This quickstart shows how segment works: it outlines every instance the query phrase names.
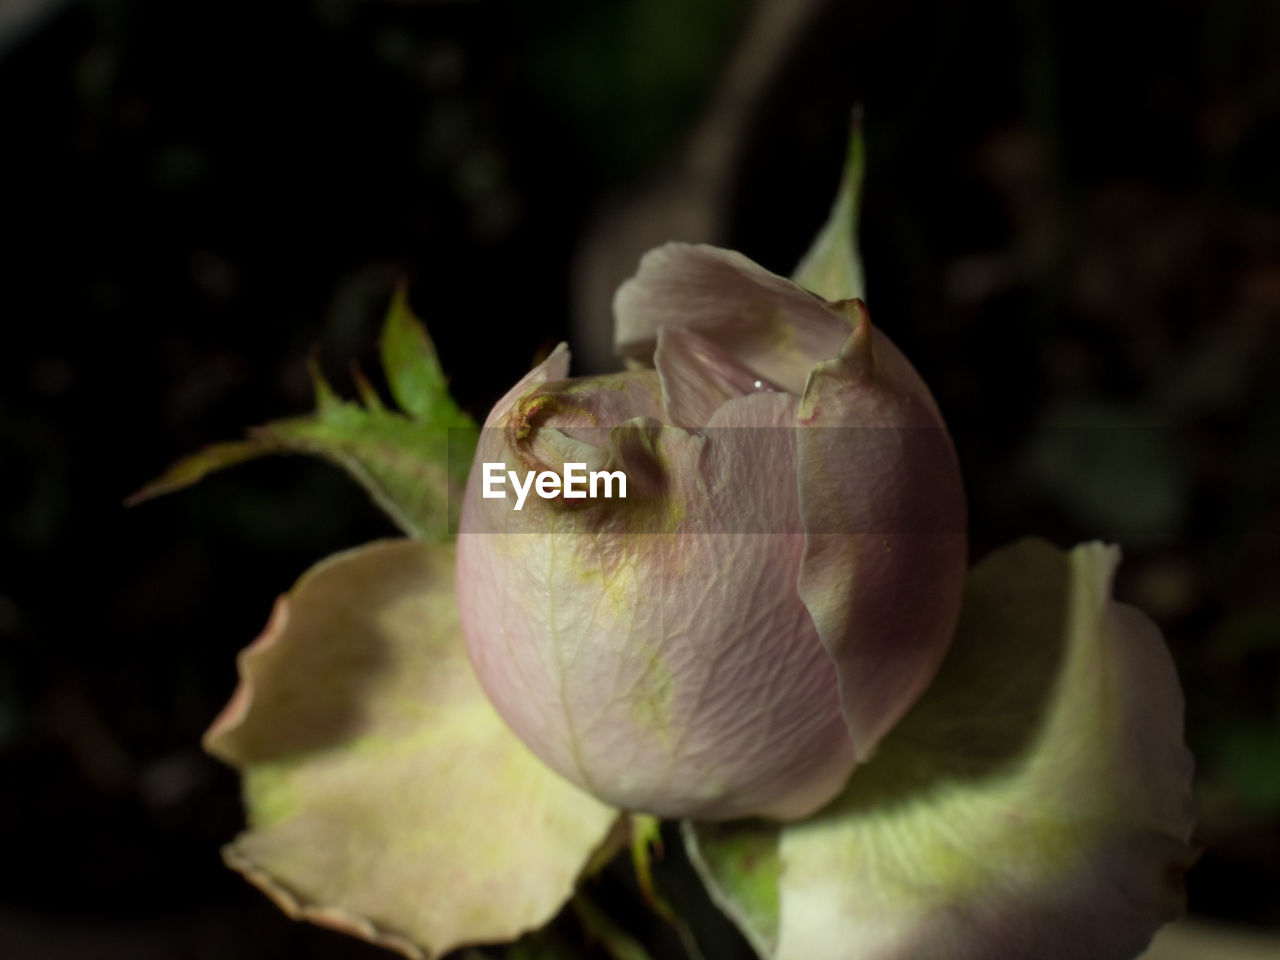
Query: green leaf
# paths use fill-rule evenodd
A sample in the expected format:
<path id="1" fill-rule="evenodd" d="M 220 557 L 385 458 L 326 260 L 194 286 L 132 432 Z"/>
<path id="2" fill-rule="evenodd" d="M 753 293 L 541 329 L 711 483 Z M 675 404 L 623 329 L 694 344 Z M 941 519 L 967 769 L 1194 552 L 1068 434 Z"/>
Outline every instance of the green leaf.
<path id="1" fill-rule="evenodd" d="M 150 499 L 188 487 L 214 472 L 259 458 L 274 451 L 266 448 L 259 439 L 214 443 L 196 453 L 183 458 L 172 465 L 159 477 L 149 483 L 126 499 L 126 506 L 132 506 Z"/>
<path id="2" fill-rule="evenodd" d="M 385 375 L 393 397 L 400 408 L 420 423 L 447 428 L 466 426 L 469 422 L 457 409 L 449 397 L 447 381 L 441 368 L 434 347 L 423 326 L 413 314 L 408 303 L 406 288 L 401 284 L 395 292 L 384 326 L 381 342 L 381 354 Z"/>
<path id="3" fill-rule="evenodd" d="M 631 829 L 631 852 L 634 871 L 642 896 L 653 912 L 673 928 L 690 960 L 702 960 L 702 954 L 690 927 L 658 889 L 653 879 L 652 864 L 655 853 L 660 860 L 664 853 L 660 819 L 650 815 L 632 813 L 629 817 Z"/>
<path id="4" fill-rule="evenodd" d="M 795 271 L 792 280 L 831 302 L 865 297 L 865 284 L 862 264 L 857 245 L 857 230 L 866 159 L 865 143 L 862 128 L 860 108 L 855 108 L 844 169 L 839 189 L 828 219 Z"/>
<path id="5" fill-rule="evenodd" d="M 418 539 L 446 539 L 455 524 L 478 433 L 475 425 L 453 402 L 433 347 L 422 324 L 412 315 L 402 287 L 395 295 L 383 328 L 382 351 L 387 382 L 403 413 L 387 409 L 361 371 L 353 368 L 353 379 L 362 402 L 343 401 L 325 379 L 314 356 L 308 361 L 317 405 L 311 415 L 274 421 L 249 430 L 247 439 L 215 444 L 183 459 L 125 501 L 130 505 L 189 486 L 212 472 L 270 454 L 301 453 L 319 456 L 347 470 L 404 532 Z"/>
<path id="6" fill-rule="evenodd" d="M 655 892 L 652 877 L 651 862 L 654 851 L 662 855 L 661 821 L 656 817 L 634 813 L 630 815 L 631 833 L 631 850 L 633 865 L 640 889 L 647 902 L 654 905 L 660 902 Z"/>
<path id="7" fill-rule="evenodd" d="M 972 569 L 952 650 L 933 684 L 831 805 L 802 822 L 686 825 L 691 855 L 713 895 L 761 953 L 772 960 L 1013 960 L 1029 956 L 1071 960 L 1128 960 L 1141 951 L 1157 928 L 1181 912 L 1183 874 L 1192 860 L 1191 758 L 1182 741 L 1182 699 L 1172 661 L 1156 627 L 1137 610 L 1110 600 L 1110 586 L 1119 551 L 1092 543 L 1066 553 L 1029 539 L 997 552 Z"/>

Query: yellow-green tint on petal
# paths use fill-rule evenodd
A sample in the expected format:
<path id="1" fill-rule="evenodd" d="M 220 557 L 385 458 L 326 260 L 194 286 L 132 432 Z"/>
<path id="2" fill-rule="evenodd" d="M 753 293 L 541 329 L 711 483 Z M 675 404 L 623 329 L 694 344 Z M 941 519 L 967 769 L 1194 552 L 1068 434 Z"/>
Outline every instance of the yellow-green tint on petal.
<path id="1" fill-rule="evenodd" d="M 265 634 L 240 656 L 241 688 L 206 738 L 207 749 L 242 771 L 249 827 L 226 851 L 226 859 L 293 916 L 333 926 L 416 957 L 433 957 L 462 944 L 507 941 L 550 920 L 570 896 L 577 878 L 616 820 L 617 813 L 565 782 L 536 760 L 499 719 L 475 680 L 462 643 L 453 598 L 454 551 L 447 547 L 400 541 L 374 544 L 330 559 L 310 571 L 278 605 Z"/>
<path id="2" fill-rule="evenodd" d="M 1119 552 L 1094 543 L 1065 554 L 1039 541 L 1024 541 L 994 554 L 972 570 L 954 646 L 930 690 L 884 741 L 876 758 L 856 771 L 842 796 L 815 817 L 780 829 L 776 848 L 780 864 L 777 948 L 764 955 L 789 960 L 1004 960 L 1026 957 L 1090 960 L 1128 960 L 1140 951 L 1158 927 L 1182 909 L 1181 875 L 1191 861 L 1190 757 L 1182 742 L 1182 701 L 1171 661 L 1155 627 L 1135 610 L 1109 600 L 1110 580 Z M 714 859 L 728 842 L 722 833 L 698 832 L 698 848 L 722 894 L 735 882 L 718 877 Z"/>

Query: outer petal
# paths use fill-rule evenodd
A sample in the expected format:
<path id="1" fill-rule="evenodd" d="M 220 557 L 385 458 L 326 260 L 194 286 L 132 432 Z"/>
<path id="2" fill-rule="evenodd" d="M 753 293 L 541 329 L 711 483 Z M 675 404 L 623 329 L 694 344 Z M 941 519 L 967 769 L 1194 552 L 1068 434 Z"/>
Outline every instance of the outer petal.
<path id="1" fill-rule="evenodd" d="M 824 301 L 785 278 L 775 275 L 739 253 L 705 245 L 669 243 L 644 255 L 636 275 L 621 286 L 614 299 L 616 349 L 621 356 L 648 362 L 654 352 L 660 327 L 677 327 L 695 331 L 733 354 L 740 362 L 787 390 L 798 394 L 812 365 L 837 355 L 851 328 L 844 317 Z"/>
<path id="2" fill-rule="evenodd" d="M 947 431 L 918 375 L 885 338 L 876 335 L 859 300 L 851 303 L 860 321 L 838 357 L 813 368 L 798 413 L 798 485 L 806 542 L 797 585 L 824 645 L 837 665 L 843 711 L 860 760 L 870 756 L 881 738 L 917 699 L 942 660 L 958 617 L 966 562 L 965 504 L 958 463 Z"/>
<path id="3" fill-rule="evenodd" d="M 531 498 L 518 513 L 509 501 L 480 498 L 478 469 L 473 471 L 459 536 L 459 605 L 472 660 L 489 696 L 508 723 L 543 760 L 579 785 L 623 808 L 663 815 L 717 819 L 759 814 L 788 818 L 811 813 L 840 791 L 854 761 L 838 702 L 833 666 L 794 587 L 803 546 L 794 482 L 796 397 L 782 392 L 735 397 L 714 413 L 704 437 L 645 418 L 620 424 L 610 432 L 610 469 L 624 468 L 630 486 L 626 501 L 588 501 L 579 506 Z M 527 438 L 529 448 L 548 457 L 557 419 L 551 415 Z M 500 450 L 483 458 L 510 462 L 520 453 Z"/>
<path id="4" fill-rule="evenodd" d="M 344 930 L 417 958 L 433 957 L 460 944 L 510 940 L 551 918 L 570 895 L 576 878 L 617 817 L 617 813 L 565 782 L 535 759 L 504 725 L 475 681 L 463 647 L 453 600 L 454 551 L 409 540 L 374 544 L 327 560 L 307 573 L 278 604 L 263 635 L 240 656 L 241 687 L 206 736 L 206 749 L 242 771 L 250 827 L 225 850 L 226 860 L 293 916 Z"/>
<path id="5" fill-rule="evenodd" d="M 778 388 L 738 362 L 731 354 L 705 338 L 686 329 L 675 327 L 664 327 L 659 330 L 653 364 L 660 379 L 664 410 L 668 421 L 690 430 L 699 430 L 709 424 L 714 414 L 729 400 L 756 392 L 776 392 Z"/>
<path id="6" fill-rule="evenodd" d="M 547 382 L 563 379 L 567 376 L 570 362 L 570 354 L 566 343 L 560 343 L 545 359 L 522 378 L 499 400 L 486 420 L 485 426 L 486 430 L 506 419 L 517 402 Z"/>
<path id="7" fill-rule="evenodd" d="M 721 898 L 749 889 L 755 906 L 737 911 L 766 957 L 794 960 L 1128 960 L 1140 952 L 1159 926 L 1180 913 L 1194 817 L 1190 798 L 1191 758 L 1182 741 L 1182 699 L 1172 662 L 1155 626 L 1135 609 L 1110 600 L 1108 589 L 1119 551 L 1094 543 L 1065 555 L 1040 541 L 1023 541 L 988 558 L 970 574 L 965 607 L 952 652 L 926 696 L 885 741 L 877 758 L 857 771 L 842 796 L 813 819 L 783 827 L 771 842 L 761 825 L 686 827 L 705 877 Z"/>

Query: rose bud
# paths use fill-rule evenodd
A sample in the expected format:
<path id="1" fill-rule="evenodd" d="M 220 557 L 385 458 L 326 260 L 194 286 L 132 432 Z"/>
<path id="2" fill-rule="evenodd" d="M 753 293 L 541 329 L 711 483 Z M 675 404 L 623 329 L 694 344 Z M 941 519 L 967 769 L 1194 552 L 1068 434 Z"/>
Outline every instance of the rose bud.
<path id="1" fill-rule="evenodd" d="M 615 298 L 617 347 L 633 369 L 615 374 L 569 380 L 569 354 L 562 345 L 500 400 L 485 422 L 465 496 L 459 528 L 456 592 L 467 649 L 483 688 L 509 726 L 542 760 L 571 781 L 616 807 L 671 817 L 726 819 L 754 815 L 791 819 L 808 815 L 829 801 L 928 685 L 946 652 L 958 615 L 966 564 L 965 506 L 958 464 L 939 410 L 916 370 L 868 317 L 861 301 L 828 302 L 734 253 L 706 246 L 670 244 L 649 253 Z M 568 475 L 611 474 L 612 495 L 580 496 L 562 481 Z M 558 474 L 535 489 L 534 474 Z M 515 510 L 520 484 L 528 494 Z"/>

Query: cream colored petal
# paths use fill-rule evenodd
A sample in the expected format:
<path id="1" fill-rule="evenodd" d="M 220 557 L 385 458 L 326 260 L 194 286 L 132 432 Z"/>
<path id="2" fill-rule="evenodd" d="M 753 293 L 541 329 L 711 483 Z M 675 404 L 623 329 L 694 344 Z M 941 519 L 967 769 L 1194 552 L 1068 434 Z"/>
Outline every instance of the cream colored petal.
<path id="1" fill-rule="evenodd" d="M 772 849 L 756 824 L 697 829 L 695 862 L 721 898 L 749 888 L 755 906 L 738 912 L 765 957 L 786 960 L 1128 960 L 1140 953 L 1158 927 L 1180 913 L 1194 817 L 1190 798 L 1191 760 L 1182 737 L 1182 699 L 1171 660 L 1155 626 L 1135 609 L 1110 600 L 1110 583 L 1119 551 L 1093 543 L 1064 554 L 1040 541 L 1022 541 L 991 556 L 972 571 L 956 641 L 932 688 L 884 742 L 876 759 L 856 771 L 842 797 L 810 820 L 781 827 Z"/>
<path id="2" fill-rule="evenodd" d="M 263 635 L 240 656 L 241 685 L 206 737 L 206 749 L 241 771 L 250 827 L 225 850 L 226 860 L 293 916 L 349 932 L 416 958 L 434 957 L 460 944 L 507 941 L 548 921 L 567 900 L 584 865 L 607 835 L 618 814 L 546 769 L 506 728 L 475 681 L 460 635 L 453 593 L 454 549 L 411 541 L 389 541 L 337 555 L 314 568 L 279 602 Z"/>
<path id="3" fill-rule="evenodd" d="M 730 353 L 700 335 L 679 327 L 664 327 L 659 330 L 654 357 L 655 368 L 660 379 L 664 411 L 668 422 L 694 431 L 707 427 L 716 411 L 731 399 L 758 392 L 777 392 L 778 388 L 741 364 Z"/>

